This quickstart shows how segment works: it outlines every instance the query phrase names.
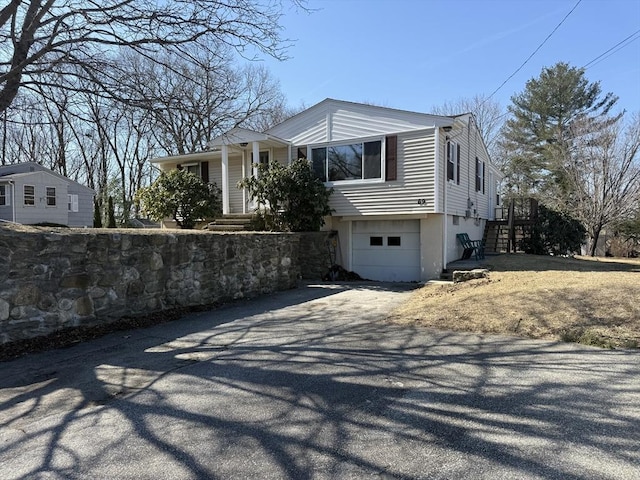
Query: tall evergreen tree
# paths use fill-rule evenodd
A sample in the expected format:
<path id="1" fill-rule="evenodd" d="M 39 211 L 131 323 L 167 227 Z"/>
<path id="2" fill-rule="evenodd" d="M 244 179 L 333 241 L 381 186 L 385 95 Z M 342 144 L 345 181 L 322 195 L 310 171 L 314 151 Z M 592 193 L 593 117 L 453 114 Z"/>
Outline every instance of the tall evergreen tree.
<path id="1" fill-rule="evenodd" d="M 612 117 L 609 113 L 619 99 L 612 93 L 602 94 L 599 82 L 589 82 L 582 69 L 560 62 L 552 67 L 543 69 L 539 77 L 528 81 L 523 92 L 512 97 L 512 104 L 508 108 L 511 116 L 507 121 L 503 130 L 502 148 L 510 154 L 506 164 L 506 185 L 511 194 L 540 197 L 553 207 L 561 209 L 566 195 L 570 194 L 564 173 L 566 164 L 572 161 L 576 136 L 584 134 L 583 127 L 578 134 L 573 126 L 588 123 L 591 135 L 604 129 L 620 117 Z"/>
<path id="2" fill-rule="evenodd" d="M 116 224 L 114 208 L 113 197 L 109 195 L 108 200 L 108 205 L 107 218 L 108 216 L 107 228 L 116 228 Z"/>

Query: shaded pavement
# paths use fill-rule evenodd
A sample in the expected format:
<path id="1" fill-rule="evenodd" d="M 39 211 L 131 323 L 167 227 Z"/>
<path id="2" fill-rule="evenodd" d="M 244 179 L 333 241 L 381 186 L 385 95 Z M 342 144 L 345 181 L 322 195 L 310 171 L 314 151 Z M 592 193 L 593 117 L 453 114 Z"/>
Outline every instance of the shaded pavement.
<path id="1" fill-rule="evenodd" d="M 356 478 L 617 479 L 640 478 L 640 355 L 635 351 L 606 351 L 577 345 L 437 331 L 390 324 L 384 320 L 390 310 L 409 298 L 409 285 L 365 284 L 311 285 L 185 317 L 178 321 L 140 330 L 117 333 L 70 348 L 42 353 L 0 364 L 0 476 L 4 479 L 50 478 L 189 479 L 269 478 L 302 479 Z"/>

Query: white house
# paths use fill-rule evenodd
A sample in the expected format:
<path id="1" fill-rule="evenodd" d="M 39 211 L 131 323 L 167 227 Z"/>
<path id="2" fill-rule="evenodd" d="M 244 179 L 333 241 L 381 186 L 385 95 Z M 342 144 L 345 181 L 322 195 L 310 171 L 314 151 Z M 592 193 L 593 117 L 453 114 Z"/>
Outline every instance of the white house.
<path id="1" fill-rule="evenodd" d="M 25 162 L 11 165 L 0 166 L 0 220 L 24 224 L 52 223 L 74 227 L 93 226 L 93 204 L 94 194 L 93 190 L 42 166 L 34 162 Z"/>
<path id="2" fill-rule="evenodd" d="M 209 151 L 179 156 L 158 158 L 151 161 L 165 171 L 182 166 L 219 185 L 223 193 L 223 214 L 251 213 L 253 204 L 245 191 L 235 187 L 238 181 L 249 175 L 258 175 L 253 161 L 286 163 L 297 158 L 309 159 L 317 176 L 335 190 L 329 203 L 334 211 L 327 220 L 325 228 L 337 231 L 339 240 L 337 263 L 365 278 L 376 280 L 419 281 L 438 277 L 447 263 L 460 258 L 462 251 L 455 233 L 468 233 L 473 240 L 482 238 L 485 221 L 493 218 L 498 201 L 497 186 L 501 175 L 492 163 L 472 115 L 439 116 L 342 101 L 326 99 L 263 133 L 236 128 L 210 142 Z"/>

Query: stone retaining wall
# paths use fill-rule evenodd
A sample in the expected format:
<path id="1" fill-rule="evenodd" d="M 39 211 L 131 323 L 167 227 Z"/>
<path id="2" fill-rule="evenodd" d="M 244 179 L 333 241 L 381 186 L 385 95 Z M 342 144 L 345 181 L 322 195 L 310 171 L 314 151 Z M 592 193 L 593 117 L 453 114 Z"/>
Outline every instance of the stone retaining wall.
<path id="1" fill-rule="evenodd" d="M 168 308 L 205 305 L 296 287 L 299 278 L 319 279 L 329 266 L 328 255 L 324 255 L 328 232 L 296 234 L 264 233 L 219 234 L 210 232 L 81 230 L 18 231 L 2 228 L 0 232 L 0 344 L 44 335 L 69 327 L 94 325 L 114 321 L 126 316 L 144 315 Z"/>

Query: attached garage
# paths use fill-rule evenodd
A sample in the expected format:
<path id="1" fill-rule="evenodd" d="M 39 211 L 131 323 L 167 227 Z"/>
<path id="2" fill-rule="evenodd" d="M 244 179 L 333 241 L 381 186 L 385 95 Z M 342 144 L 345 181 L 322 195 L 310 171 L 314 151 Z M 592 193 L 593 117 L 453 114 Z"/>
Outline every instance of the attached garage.
<path id="1" fill-rule="evenodd" d="M 419 281 L 421 276 L 420 231 L 420 220 L 377 220 L 375 221 L 354 221 L 352 227 L 352 270 L 364 278 L 372 280 L 385 281 Z"/>

